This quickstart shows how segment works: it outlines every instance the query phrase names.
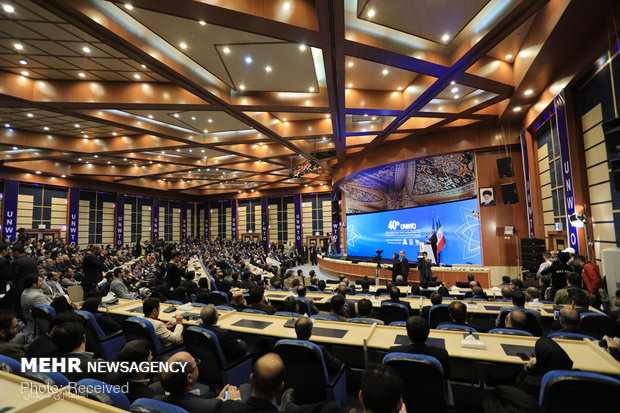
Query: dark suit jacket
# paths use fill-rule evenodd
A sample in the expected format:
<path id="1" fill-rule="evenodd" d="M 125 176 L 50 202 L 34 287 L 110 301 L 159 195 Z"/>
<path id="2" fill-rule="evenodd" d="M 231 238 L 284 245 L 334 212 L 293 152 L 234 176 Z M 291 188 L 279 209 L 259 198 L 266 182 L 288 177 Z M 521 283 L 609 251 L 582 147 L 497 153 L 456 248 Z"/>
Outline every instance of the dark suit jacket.
<path id="1" fill-rule="evenodd" d="M 430 308 L 433 306 L 423 306 L 421 309 L 421 317 L 428 321 L 429 320 L 429 316 Z"/>
<path id="2" fill-rule="evenodd" d="M 322 351 L 325 364 L 327 372 L 330 377 L 338 373 L 341 368 L 343 363 L 339 359 L 332 355 L 332 354 L 328 348 L 322 345 L 319 345 Z"/>
<path id="3" fill-rule="evenodd" d="M 233 361 L 245 355 L 246 353 L 244 349 L 237 340 L 236 334 L 230 330 L 224 329 L 218 326 L 209 326 L 205 328 L 215 333 L 218 339 L 222 351 L 229 362 Z"/>
<path id="4" fill-rule="evenodd" d="M 216 398 L 207 399 L 188 393 L 183 393 L 183 394 L 174 396 L 170 395 L 157 395 L 153 399 L 158 400 L 178 406 L 186 410 L 190 413 L 210 413 L 219 411 L 219 410 L 222 405 L 222 401 Z"/>
<path id="5" fill-rule="evenodd" d="M 429 239 L 428 241 L 431 246 L 434 256 L 435 254 L 435 260 L 437 257 L 437 242 L 438 240 L 436 234 L 433 234 Z"/>
<path id="6" fill-rule="evenodd" d="M 252 309 L 256 309 L 261 310 L 266 312 L 267 314 L 272 315 L 276 312 L 276 310 L 273 306 L 265 304 L 255 303 L 248 305 L 248 307 L 246 308 Z"/>
<path id="7" fill-rule="evenodd" d="M 270 402 L 263 399 L 259 399 L 254 397 L 250 397 L 249 399 L 244 402 L 240 401 L 228 401 L 222 404 L 219 410 L 219 413 L 256 413 L 277 412 L 279 409 Z"/>
<path id="8" fill-rule="evenodd" d="M 58 351 L 51 338 L 50 334 L 43 334 L 38 337 L 28 345 L 26 349 L 26 353 L 27 357 L 32 358 L 37 357 L 53 357 L 58 355 Z"/>
<path id="9" fill-rule="evenodd" d="M 408 278 L 409 271 L 410 267 L 409 266 L 409 262 L 407 258 L 403 256 L 400 262 L 400 275 L 402 275 L 405 280 Z"/>
<path id="10" fill-rule="evenodd" d="M 17 259 L 13 260 L 12 264 L 13 274 L 13 279 L 17 281 L 22 280 L 29 275 L 38 274 L 37 263 L 35 259 L 29 257 L 25 255 Z"/>
<path id="11" fill-rule="evenodd" d="M 126 395 L 130 403 L 132 403 L 136 400 L 140 398 L 156 398 L 154 397 L 163 393 L 152 388 L 146 384 L 139 382 L 130 381 L 128 382 L 118 383 L 122 385 L 128 384 L 128 391 Z"/>
<path id="12" fill-rule="evenodd" d="M 175 288 L 180 285 L 183 272 L 175 263 L 167 263 L 166 269 L 165 284 L 166 288 Z"/>
<path id="13" fill-rule="evenodd" d="M 95 359 L 84 354 L 78 353 L 69 353 L 62 356 L 64 358 L 76 358 L 80 361 L 79 365 L 81 372 L 70 372 L 62 373 L 72 382 L 77 382 L 82 379 L 89 378 L 99 380 L 108 383 L 114 380 L 115 378 L 113 374 L 105 373 L 94 373 L 88 371 L 88 362 L 95 362 Z M 102 360 L 97 360 L 102 363 L 106 362 Z"/>
<path id="14" fill-rule="evenodd" d="M 82 285 L 92 285 L 96 284 L 102 280 L 102 273 L 105 268 L 103 264 L 103 257 L 94 255 L 88 252 L 84 257 L 82 263 L 84 276 L 82 280 Z"/>
<path id="15" fill-rule="evenodd" d="M 407 345 L 401 346 L 394 346 L 389 349 L 389 353 L 397 352 L 428 355 L 434 357 L 441 363 L 443 370 L 445 379 L 450 378 L 449 363 L 449 356 L 447 351 L 443 348 L 428 346 L 425 344 L 414 344 L 412 343 Z"/>

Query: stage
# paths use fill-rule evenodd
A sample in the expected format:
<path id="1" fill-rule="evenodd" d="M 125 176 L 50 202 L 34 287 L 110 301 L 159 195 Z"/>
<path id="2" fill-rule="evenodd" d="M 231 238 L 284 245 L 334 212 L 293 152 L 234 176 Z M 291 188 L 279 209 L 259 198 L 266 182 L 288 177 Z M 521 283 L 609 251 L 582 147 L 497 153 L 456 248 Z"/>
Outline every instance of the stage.
<path id="1" fill-rule="evenodd" d="M 345 275 L 348 278 L 353 281 L 360 279 L 367 276 L 374 282 L 375 275 L 377 264 L 375 263 L 360 261 L 371 259 L 368 257 L 352 257 L 340 256 L 336 257 L 318 256 L 318 263 L 319 267 L 324 274 L 337 278 L 341 275 Z M 459 265 L 451 267 L 432 267 L 432 271 L 438 280 L 448 287 L 453 286 L 458 281 L 467 282 L 467 274 L 474 274 L 475 280 L 479 282 L 482 288 L 490 288 L 490 271 L 484 267 L 480 266 Z M 392 272 L 387 268 L 391 266 L 391 261 L 384 259 L 380 273 L 381 284 L 392 279 Z M 412 268 L 409 273 L 408 280 L 408 284 L 419 283 L 419 277 L 417 269 Z M 352 262 L 361 259 L 356 263 Z"/>

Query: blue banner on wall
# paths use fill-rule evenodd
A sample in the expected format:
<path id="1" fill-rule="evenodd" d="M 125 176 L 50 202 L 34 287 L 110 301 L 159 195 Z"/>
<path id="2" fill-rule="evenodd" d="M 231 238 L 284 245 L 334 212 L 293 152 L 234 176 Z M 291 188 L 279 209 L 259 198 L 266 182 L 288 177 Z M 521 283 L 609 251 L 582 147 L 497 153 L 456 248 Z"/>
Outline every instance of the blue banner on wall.
<path id="1" fill-rule="evenodd" d="M 7 238 L 12 242 L 14 241 L 16 236 L 18 193 L 19 184 L 18 181 L 10 180 L 6 180 L 4 187 L 4 209 L 2 225 L 3 235 L 3 239 Z"/>
<path id="2" fill-rule="evenodd" d="M 78 243 L 78 234 L 79 212 L 80 192 L 78 188 L 73 188 L 73 187 L 69 189 L 69 224 L 67 228 L 67 241 L 69 245 L 76 246 Z"/>
<path id="3" fill-rule="evenodd" d="M 159 238 L 159 219 L 160 221 L 159 212 L 159 198 L 153 198 L 152 209 L 152 236 L 153 240 L 158 240 Z"/>
<path id="4" fill-rule="evenodd" d="M 534 229 L 533 210 L 532 205 L 531 186 L 530 179 L 529 164 L 527 144 L 526 134 L 525 131 L 521 133 L 520 138 L 522 156 L 524 173 L 525 189 L 526 198 L 526 202 L 528 221 L 528 233 L 530 238 L 535 238 Z"/>
<path id="5" fill-rule="evenodd" d="M 566 225 L 568 236 L 568 241 L 569 247 L 573 248 L 576 254 L 579 254 L 578 235 L 577 228 L 571 225 L 569 216 L 575 214 L 575 201 L 573 188 L 572 171 L 570 156 L 568 131 L 566 109 L 564 90 L 554 100 L 554 104 L 556 112 L 556 125 L 558 136 L 558 141 L 560 149 L 560 156 L 565 207 L 566 219 Z"/>
<path id="6" fill-rule="evenodd" d="M 299 254 L 302 254 L 303 250 L 302 230 L 301 213 L 302 213 L 301 208 L 302 201 L 301 194 L 294 194 L 294 204 L 295 226 L 295 237 L 296 247 Z"/>
<path id="7" fill-rule="evenodd" d="M 125 198 L 124 194 L 117 194 L 116 199 L 116 246 L 120 248 L 123 244 L 124 234 L 124 210 Z"/>
<path id="8" fill-rule="evenodd" d="M 234 240 L 238 239 L 237 238 L 237 200 L 232 198 L 231 203 L 231 238 Z"/>
<path id="9" fill-rule="evenodd" d="M 436 221 L 440 220 L 445 244 L 441 252 L 441 261 L 446 264 L 467 264 L 482 265 L 479 218 L 473 216 L 472 212 L 478 209 L 477 198 L 454 202 L 406 209 L 354 215 L 347 215 L 347 255 L 352 256 L 372 257 L 376 255 L 375 250 L 384 250 L 383 258 L 391 258 L 393 254 L 403 250 L 410 261 L 415 261 L 420 250 L 420 243 L 424 243 L 428 240 L 429 234 Z"/>
<path id="10" fill-rule="evenodd" d="M 335 243 L 336 253 L 340 253 L 340 237 L 339 228 L 340 222 L 339 215 L 335 215 L 332 209 L 332 226 L 331 235 L 332 239 L 335 239 Z M 331 191 L 331 198 L 332 202 L 338 201 L 338 193 L 335 191 Z M 330 242 L 332 241 L 330 238 Z"/>
<path id="11" fill-rule="evenodd" d="M 204 230 L 204 240 L 209 240 L 210 238 L 210 205 L 209 201 L 208 201 L 204 203 L 204 212 L 203 210 L 204 216 L 203 222 Z"/>
<path id="12" fill-rule="evenodd" d="M 268 248 L 268 220 L 267 222 L 268 216 L 268 201 L 266 197 L 261 197 L 261 240 L 266 251 Z"/>
<path id="13" fill-rule="evenodd" d="M 182 204 L 181 213 L 181 242 L 184 242 L 183 243 L 187 241 L 187 202 L 183 200 Z"/>

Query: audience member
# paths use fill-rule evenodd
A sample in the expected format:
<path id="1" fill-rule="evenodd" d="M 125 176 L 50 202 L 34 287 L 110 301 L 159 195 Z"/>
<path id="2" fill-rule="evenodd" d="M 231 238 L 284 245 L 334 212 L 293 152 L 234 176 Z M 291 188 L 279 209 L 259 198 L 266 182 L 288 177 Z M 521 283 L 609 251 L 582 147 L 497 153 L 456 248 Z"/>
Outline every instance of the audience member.
<path id="1" fill-rule="evenodd" d="M 143 301 L 143 311 L 144 315 L 153 325 L 155 333 L 163 345 L 182 342 L 183 324 L 182 314 L 177 314 L 174 321 L 170 321 L 165 323 L 158 319 L 160 312 L 160 301 L 156 298 L 148 298 Z"/>
<path id="2" fill-rule="evenodd" d="M 160 389 L 161 385 L 158 381 L 156 388 L 152 387 L 147 373 L 138 370 L 134 372 L 121 373 L 119 378 L 118 385 L 128 385 L 128 390 L 125 394 L 131 403 L 140 398 L 154 398 L 156 395 L 163 394 L 163 390 Z M 141 339 L 137 339 L 126 343 L 117 354 L 117 359 L 119 362 L 136 363 L 152 362 L 153 358 L 150 344 L 147 340 Z"/>
<path id="3" fill-rule="evenodd" d="M 312 314 L 308 314 L 308 316 L 315 315 L 313 314 L 318 314 L 319 311 L 316 305 L 312 299 L 306 297 L 307 291 L 307 287 L 303 285 L 299 285 L 297 288 L 297 296 L 301 298 L 305 298 L 308 302 L 309 303 Z M 305 313 L 305 311 L 302 312 Z"/>
<path id="4" fill-rule="evenodd" d="M 316 344 L 321 348 L 327 372 L 330 377 L 338 373 L 341 369 L 343 365 L 341 361 L 334 357 L 327 347 L 320 344 Z M 312 335 L 313 320 L 307 317 L 300 317 L 295 324 L 295 330 L 298 340 L 309 341 Z"/>
<path id="5" fill-rule="evenodd" d="M 330 303 L 331 311 L 319 311 L 318 315 L 326 315 L 336 317 L 340 321 L 348 321 L 348 312 L 345 303 L 345 298 L 340 294 L 336 294 L 331 298 Z"/>
<path id="6" fill-rule="evenodd" d="M 374 310 L 372 302 L 368 299 L 364 298 L 358 302 L 358 318 L 363 318 L 367 319 L 372 320 L 380 324 L 384 322 L 375 317 Z"/>
<path id="7" fill-rule="evenodd" d="M 251 288 L 249 293 L 251 304 L 246 308 L 252 309 L 256 309 L 261 310 L 265 312 L 270 315 L 272 315 L 277 311 L 274 307 L 266 303 L 264 295 L 264 287 L 258 285 Z"/>
<path id="8" fill-rule="evenodd" d="M 388 290 L 390 295 L 390 299 L 389 300 L 385 300 L 384 302 L 388 302 L 400 304 L 404 305 L 407 309 L 409 315 L 413 315 L 413 311 L 409 302 L 407 301 L 400 300 L 400 290 L 397 286 L 393 286 L 392 288 Z"/>
<path id="9" fill-rule="evenodd" d="M 581 283 L 581 277 L 578 273 L 574 272 L 570 272 L 566 274 L 566 278 L 567 286 L 558 290 L 555 294 L 554 299 L 555 304 L 570 304 L 571 300 L 570 298 L 573 290 L 580 290 L 586 292 L 580 287 Z"/>
<path id="10" fill-rule="evenodd" d="M 568 370 L 572 369 L 573 363 L 569 356 L 556 342 L 551 339 L 543 336 L 536 341 L 534 351 L 534 356 L 525 364 L 524 369 L 517 378 L 516 383 L 517 387 L 530 394 L 539 394 L 542 378 L 545 374 L 552 370 Z"/>
<path id="11" fill-rule="evenodd" d="M 433 292 L 430 296 L 431 305 L 427 306 L 423 306 L 420 311 L 421 317 L 426 320 L 428 321 L 429 319 L 429 313 L 432 306 L 441 304 L 443 299 L 442 295 L 438 292 Z"/>
<path id="12" fill-rule="evenodd" d="M 505 324 L 505 328 L 508 329 L 520 330 L 525 331 L 527 328 L 527 318 L 525 312 L 521 310 L 515 309 L 510 312 L 506 317 Z"/>
<path id="13" fill-rule="evenodd" d="M 406 413 L 407 410 L 402 400 L 403 384 L 402 380 L 396 371 L 389 367 L 384 365 L 377 365 L 362 372 L 360 385 L 359 398 L 365 413 Z M 410 408 L 415 409 L 412 405 Z"/>
<path id="14" fill-rule="evenodd" d="M 200 315 L 203 327 L 213 332 L 216 336 L 223 352 L 228 361 L 233 361 L 244 356 L 246 353 L 248 348 L 247 343 L 240 339 L 234 332 L 220 327 L 216 325 L 219 318 L 219 314 L 217 309 L 214 305 L 210 304 L 202 308 Z"/>
<path id="15" fill-rule="evenodd" d="M 461 301 L 456 300 L 451 302 L 448 306 L 448 312 L 452 322 L 446 323 L 440 323 L 445 324 L 468 325 L 467 321 L 467 306 Z"/>
<path id="16" fill-rule="evenodd" d="M 2 309 L 0 312 L 0 354 L 18 360 L 26 356 L 24 345 L 21 344 L 10 342 L 16 337 L 19 325 L 16 314 L 12 310 L 6 309 Z"/>

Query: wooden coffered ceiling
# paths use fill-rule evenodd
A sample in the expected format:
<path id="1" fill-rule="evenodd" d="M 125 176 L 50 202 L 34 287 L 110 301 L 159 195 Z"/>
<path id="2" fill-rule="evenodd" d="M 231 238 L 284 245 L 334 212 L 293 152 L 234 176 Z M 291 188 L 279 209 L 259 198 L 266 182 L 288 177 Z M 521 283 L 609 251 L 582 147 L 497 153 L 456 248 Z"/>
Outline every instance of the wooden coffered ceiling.
<path id="1" fill-rule="evenodd" d="M 410 144 L 410 137 L 437 130 L 475 124 L 520 121 L 534 106 L 566 61 L 542 52 L 562 31 L 574 30 L 572 16 L 586 7 L 559 0 L 410 0 L 388 1 L 354 0 L 174 0 L 129 0 L 125 2 L 98 0 L 0 0 L 0 160 L 3 169 L 82 179 L 113 185 L 168 191 L 186 196 L 220 195 L 331 184 L 331 170 L 354 153 L 370 153 L 385 144 Z M 299 178 L 289 178 L 290 167 L 311 158 L 321 164 L 318 172 Z M 595 22 L 586 22 L 577 29 L 586 33 Z M 532 73 L 544 65 L 545 73 Z"/>

